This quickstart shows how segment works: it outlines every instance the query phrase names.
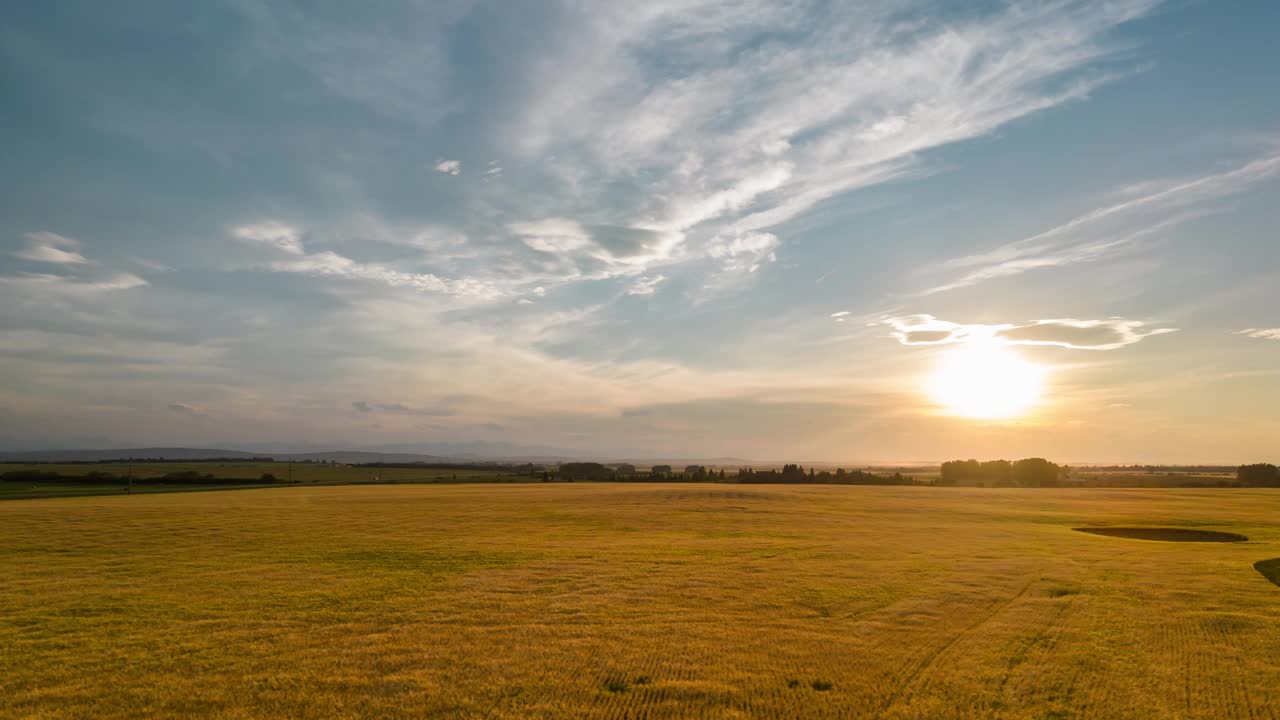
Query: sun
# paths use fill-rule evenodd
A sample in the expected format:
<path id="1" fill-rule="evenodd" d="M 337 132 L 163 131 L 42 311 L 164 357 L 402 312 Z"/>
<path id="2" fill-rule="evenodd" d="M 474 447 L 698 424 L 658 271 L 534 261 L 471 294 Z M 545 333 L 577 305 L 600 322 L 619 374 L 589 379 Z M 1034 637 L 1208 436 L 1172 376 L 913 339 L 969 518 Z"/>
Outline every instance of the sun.
<path id="1" fill-rule="evenodd" d="M 945 353 L 927 381 L 927 390 L 931 398 L 953 415 L 977 419 L 1004 419 L 1022 416 L 1041 401 L 1044 383 L 1044 370 L 1021 356 L 1006 345 L 994 342 L 975 342 L 962 345 Z"/>

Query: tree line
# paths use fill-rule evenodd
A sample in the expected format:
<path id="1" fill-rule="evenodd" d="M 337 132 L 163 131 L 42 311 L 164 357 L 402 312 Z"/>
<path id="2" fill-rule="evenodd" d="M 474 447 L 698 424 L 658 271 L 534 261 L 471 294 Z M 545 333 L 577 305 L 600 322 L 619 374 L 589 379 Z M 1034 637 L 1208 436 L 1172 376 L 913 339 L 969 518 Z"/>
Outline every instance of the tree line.
<path id="1" fill-rule="evenodd" d="M 211 474 L 188 471 L 171 472 L 163 475 L 139 477 L 102 471 L 92 471 L 82 475 L 66 475 L 58 472 L 26 469 L 0 473 L 0 482 L 13 482 L 55 484 L 98 485 L 116 486 L 131 483 L 143 485 L 149 484 L 172 485 L 230 484 L 269 484 L 283 482 L 271 473 L 264 473 L 258 478 L 221 478 Z"/>
<path id="2" fill-rule="evenodd" d="M 834 472 L 825 470 L 816 472 L 812 467 L 806 472 L 800 464 L 785 464 L 781 470 L 771 470 L 757 471 L 751 468 L 742 468 L 735 477 L 736 482 L 754 484 L 829 484 L 852 485 L 914 485 L 914 478 L 897 473 L 890 475 L 880 475 L 859 470 L 847 471 L 840 467 Z"/>
<path id="3" fill-rule="evenodd" d="M 981 462 L 973 459 L 944 462 L 941 466 L 940 485 L 986 485 L 1000 487 L 1038 487 L 1057 486 L 1067 474 L 1062 467 L 1043 458 L 1027 458 L 1015 461 L 999 460 Z"/>
<path id="4" fill-rule="evenodd" d="M 596 462 L 562 463 L 556 471 L 544 470 L 540 474 L 543 481 L 592 482 L 612 481 L 629 482 L 721 482 L 755 484 L 834 484 L 857 485 L 908 485 L 914 483 L 914 478 L 897 473 L 882 475 L 856 470 L 847 471 L 843 469 L 816 471 L 813 467 L 806 471 L 800 464 L 786 464 L 780 469 L 756 470 L 749 467 L 741 468 L 729 475 L 723 468 L 718 470 L 699 465 L 690 465 L 679 471 L 670 465 L 655 465 L 647 472 L 640 471 L 632 465 L 625 463 L 611 466 Z"/>
<path id="5" fill-rule="evenodd" d="M 1265 463 L 1242 465 L 1237 470 L 1237 480 L 1241 485 L 1256 487 L 1280 487 L 1280 472 L 1275 464 Z"/>

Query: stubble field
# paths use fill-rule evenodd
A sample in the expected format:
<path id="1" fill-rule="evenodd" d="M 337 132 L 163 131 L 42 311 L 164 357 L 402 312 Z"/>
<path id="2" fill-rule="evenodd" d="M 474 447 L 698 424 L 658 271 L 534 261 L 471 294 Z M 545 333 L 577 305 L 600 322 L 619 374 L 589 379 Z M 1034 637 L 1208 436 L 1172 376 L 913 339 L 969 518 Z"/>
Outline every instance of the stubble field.
<path id="1" fill-rule="evenodd" d="M 0 502 L 0 716 L 7 718 L 215 717 L 220 718 L 725 718 L 1280 718 L 1280 591 L 1254 564 L 1280 555 L 1280 490 L 1033 490 L 968 488 L 577 484 L 301 487 L 220 492 Z M 1088 525 L 1189 528 L 1245 534 L 1244 543 L 1161 542 L 1073 532 Z"/>

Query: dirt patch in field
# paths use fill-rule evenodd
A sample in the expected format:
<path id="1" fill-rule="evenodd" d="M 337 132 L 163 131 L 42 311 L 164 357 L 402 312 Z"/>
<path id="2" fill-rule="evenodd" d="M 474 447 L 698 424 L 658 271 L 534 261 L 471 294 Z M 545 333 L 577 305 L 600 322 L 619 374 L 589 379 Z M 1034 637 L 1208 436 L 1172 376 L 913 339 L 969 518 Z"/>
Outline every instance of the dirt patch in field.
<path id="1" fill-rule="evenodd" d="M 1218 531 L 1197 530 L 1182 528 L 1154 527 L 1079 527 L 1072 530 L 1086 533 L 1114 537 L 1155 541 L 1178 542 L 1241 542 L 1249 540 L 1246 536 L 1234 533 Z"/>
<path id="2" fill-rule="evenodd" d="M 1275 558 L 1261 561 L 1254 564 L 1254 568 L 1268 580 L 1274 584 L 1280 587 L 1280 558 Z"/>

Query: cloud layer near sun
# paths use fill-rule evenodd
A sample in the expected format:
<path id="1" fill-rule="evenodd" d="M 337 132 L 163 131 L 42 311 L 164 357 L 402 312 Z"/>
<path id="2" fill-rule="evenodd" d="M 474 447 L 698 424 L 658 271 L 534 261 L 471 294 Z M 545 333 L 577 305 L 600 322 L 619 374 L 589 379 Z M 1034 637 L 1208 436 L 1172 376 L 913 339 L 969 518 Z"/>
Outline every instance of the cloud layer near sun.
<path id="1" fill-rule="evenodd" d="M 1040 320 L 1025 324 L 963 324 L 942 320 L 926 313 L 890 318 L 882 323 L 893 328 L 893 336 L 905 345 L 942 345 L 956 343 L 995 341 L 1012 345 L 1030 345 L 1053 346 L 1081 350 L 1116 350 L 1138 342 L 1148 337 L 1176 332 L 1177 328 L 1159 328 L 1145 329 L 1145 322 L 1113 318 L 1098 320 L 1056 319 Z"/>

